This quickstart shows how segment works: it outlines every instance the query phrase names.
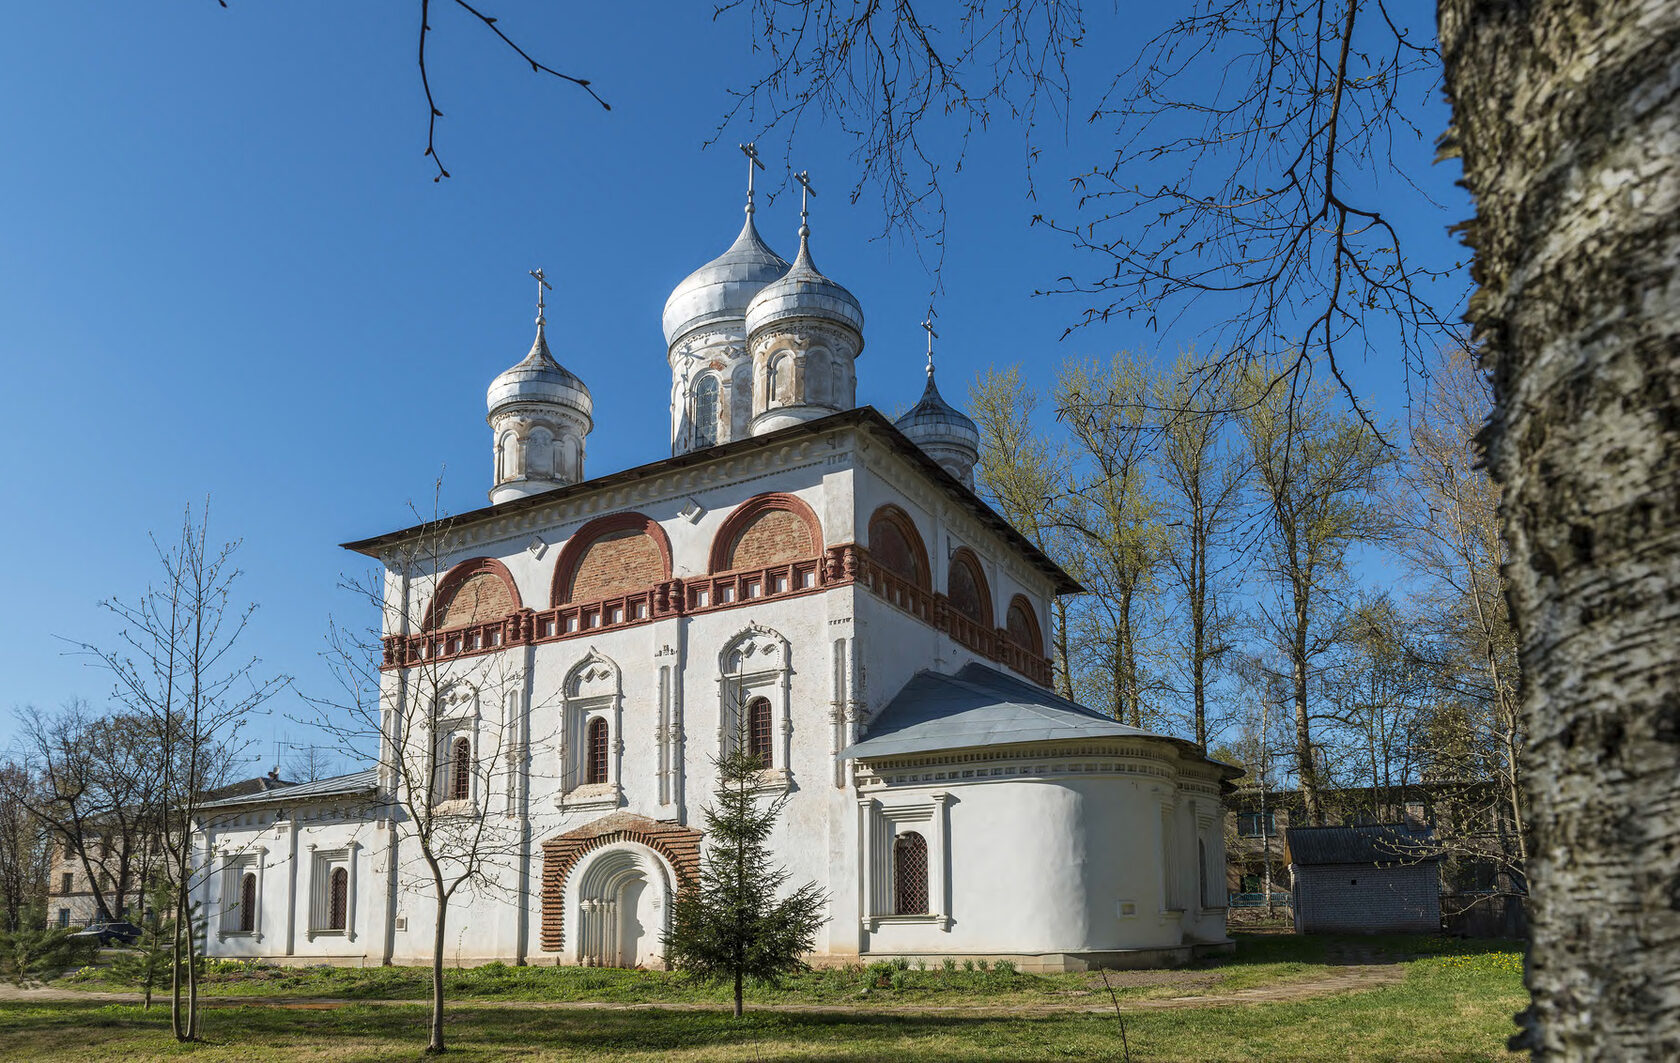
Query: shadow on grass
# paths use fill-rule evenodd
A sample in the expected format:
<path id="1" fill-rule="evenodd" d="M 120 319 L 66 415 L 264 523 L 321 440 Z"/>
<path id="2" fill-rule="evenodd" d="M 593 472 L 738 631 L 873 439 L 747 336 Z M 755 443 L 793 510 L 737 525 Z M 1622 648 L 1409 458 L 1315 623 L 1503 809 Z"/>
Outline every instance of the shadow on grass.
<path id="1" fill-rule="evenodd" d="M 1233 931 L 1231 935 L 1237 944 L 1235 955 L 1212 958 L 1201 964 L 1210 970 L 1260 964 L 1299 963 L 1332 966 L 1361 965 L 1386 965 L 1434 957 L 1471 956 L 1527 950 L 1526 942 L 1503 939 L 1467 939 L 1423 934 L 1323 935 L 1303 935 L 1249 934 Z"/>

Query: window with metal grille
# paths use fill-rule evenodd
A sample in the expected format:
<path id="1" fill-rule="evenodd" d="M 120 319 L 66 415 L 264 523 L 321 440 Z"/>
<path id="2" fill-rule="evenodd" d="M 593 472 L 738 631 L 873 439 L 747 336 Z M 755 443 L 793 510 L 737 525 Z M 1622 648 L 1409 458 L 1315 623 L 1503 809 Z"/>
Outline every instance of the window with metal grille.
<path id="1" fill-rule="evenodd" d="M 757 758 L 761 767 L 768 768 L 773 766 L 772 723 L 772 706 L 766 698 L 756 698 L 748 705 L 748 751 L 751 756 Z"/>
<path id="2" fill-rule="evenodd" d="M 895 914 L 904 915 L 928 914 L 928 858 L 926 840 L 917 832 L 908 832 L 899 835 L 894 841 L 893 854 L 893 870 Z"/>
<path id="3" fill-rule="evenodd" d="M 587 750 L 586 783 L 592 784 L 608 782 L 608 727 L 605 719 L 597 717 L 588 724 L 586 748 Z"/>
<path id="4" fill-rule="evenodd" d="M 242 875 L 240 887 L 239 929 L 244 932 L 254 932 L 257 901 L 257 882 L 255 873 L 248 872 Z"/>
<path id="5" fill-rule="evenodd" d="M 700 379 L 695 388 L 693 431 L 696 447 L 709 447 L 717 443 L 719 417 L 718 413 L 719 383 L 717 376 L 707 375 Z"/>
<path id="6" fill-rule="evenodd" d="M 344 867 L 332 869 L 329 884 L 328 930 L 345 930 L 347 923 L 348 887 L 348 872 Z"/>
<path id="7" fill-rule="evenodd" d="M 463 800 L 470 797 L 471 772 L 471 744 L 469 738 L 457 738 L 452 745 L 451 766 L 452 771 L 449 800 Z"/>

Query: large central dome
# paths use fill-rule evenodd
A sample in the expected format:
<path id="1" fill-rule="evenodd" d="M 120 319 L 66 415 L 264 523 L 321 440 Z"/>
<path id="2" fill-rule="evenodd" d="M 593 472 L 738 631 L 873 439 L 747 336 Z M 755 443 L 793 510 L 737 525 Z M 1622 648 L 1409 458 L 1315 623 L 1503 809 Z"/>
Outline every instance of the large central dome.
<path id="1" fill-rule="evenodd" d="M 750 210 L 739 236 L 725 253 L 693 272 L 674 289 L 666 302 L 663 315 L 663 328 L 668 347 L 696 328 L 723 320 L 742 320 L 752 298 L 766 285 L 786 274 L 791 265 L 771 249 L 758 234 Z"/>

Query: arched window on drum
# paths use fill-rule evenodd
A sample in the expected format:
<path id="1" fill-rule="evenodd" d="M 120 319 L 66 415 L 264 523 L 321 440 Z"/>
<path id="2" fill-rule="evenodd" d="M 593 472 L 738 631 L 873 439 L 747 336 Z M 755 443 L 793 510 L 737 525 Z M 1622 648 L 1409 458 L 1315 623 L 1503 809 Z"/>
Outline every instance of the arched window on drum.
<path id="1" fill-rule="evenodd" d="M 718 377 L 707 373 L 695 384 L 692 417 L 694 444 L 696 448 L 713 446 L 718 442 L 719 430 L 719 401 L 720 387 Z"/>

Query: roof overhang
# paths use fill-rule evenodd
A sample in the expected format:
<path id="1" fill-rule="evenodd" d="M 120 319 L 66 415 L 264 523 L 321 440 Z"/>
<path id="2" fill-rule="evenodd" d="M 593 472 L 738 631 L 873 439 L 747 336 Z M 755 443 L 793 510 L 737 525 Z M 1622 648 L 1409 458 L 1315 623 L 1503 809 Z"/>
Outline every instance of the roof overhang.
<path id="1" fill-rule="evenodd" d="M 343 548 L 378 559 L 385 550 L 428 534 L 436 534 L 621 487 L 661 472 L 699 467 L 759 450 L 781 446 L 791 441 L 851 427 L 866 431 L 925 473 L 927 477 L 978 520 L 1020 552 L 1031 566 L 1051 580 L 1056 595 L 1082 593 L 1082 586 L 976 494 L 908 439 L 873 407 L 864 406 L 774 431 L 667 458 L 545 492 L 426 522 L 370 538 L 341 543 Z"/>

